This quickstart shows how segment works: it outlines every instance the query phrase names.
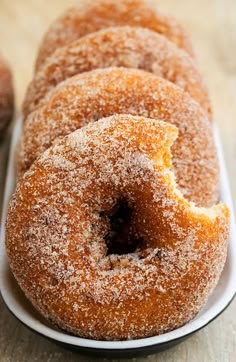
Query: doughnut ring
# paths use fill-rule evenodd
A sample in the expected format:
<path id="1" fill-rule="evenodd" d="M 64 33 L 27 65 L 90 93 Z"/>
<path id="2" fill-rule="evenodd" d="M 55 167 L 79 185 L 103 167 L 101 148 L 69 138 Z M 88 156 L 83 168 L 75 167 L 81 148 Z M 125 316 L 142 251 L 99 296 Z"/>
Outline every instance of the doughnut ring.
<path id="1" fill-rule="evenodd" d="M 74 41 L 56 50 L 45 62 L 34 77 L 28 88 L 23 107 L 23 112 L 25 117 L 34 110 L 48 91 L 64 80 L 79 73 L 98 68 L 104 68 L 115 66 L 144 69 L 168 80 L 181 87 L 205 109 L 211 119 L 212 117 L 212 111 L 207 91 L 200 74 L 193 60 L 189 55 L 167 39 L 161 35 L 148 29 L 125 26 L 104 29 L 88 35 Z"/>
<path id="2" fill-rule="evenodd" d="M 14 94 L 13 90 L 12 77 L 10 69 L 8 65 L 0 54 L 0 138 L 2 137 L 13 116 L 14 108 Z"/>
<path id="3" fill-rule="evenodd" d="M 19 284 L 34 306 L 49 320 L 64 330 L 82 337 L 105 340 L 118 340 L 139 338 L 157 335 L 181 326 L 194 317 L 204 305 L 219 279 L 226 257 L 228 230 L 228 208 L 223 204 L 218 204 L 209 209 L 198 208 L 183 198 L 176 185 L 174 176 L 171 170 L 170 147 L 177 136 L 177 128 L 164 122 L 127 115 L 116 115 L 88 125 L 59 140 L 38 159 L 20 181 L 10 205 L 7 223 L 7 251 L 13 272 Z M 109 233 L 111 212 L 119 202 L 126 202 L 130 210 L 130 222 L 132 226 L 133 245 L 126 251 L 119 253 L 108 252 L 106 237 Z"/>
<path id="4" fill-rule="evenodd" d="M 177 23 L 175 19 L 163 14 L 158 10 L 146 1 L 140 0 L 121 0 L 117 1 L 111 0 L 102 0 L 92 1 L 88 0 L 79 3 L 67 9 L 65 13 L 53 22 L 43 39 L 36 62 L 36 69 L 38 70 L 45 60 L 49 56 L 57 49 L 87 34 L 107 27 L 123 25 L 137 26 L 150 29 L 158 33 L 162 34 L 170 40 L 177 44 L 177 46 L 187 51 L 192 57 L 193 53 L 192 46 L 189 39 L 181 25 Z"/>
<path id="5" fill-rule="evenodd" d="M 199 206 L 210 206 L 217 202 L 219 193 L 219 171 L 211 124 L 202 108 L 197 103 L 178 87 L 164 79 L 142 70 L 127 68 L 107 68 L 105 69 L 95 70 L 72 77 L 61 83 L 50 92 L 44 99 L 40 108 L 30 114 L 25 122 L 18 157 L 18 175 L 22 175 L 31 165 L 37 157 L 49 147 L 57 137 L 66 135 L 90 122 L 94 122 L 103 117 L 123 113 L 153 118 L 175 124 L 179 130 L 179 136 L 173 147 L 173 164 L 179 187 L 184 196 L 189 200 L 194 202 Z"/>

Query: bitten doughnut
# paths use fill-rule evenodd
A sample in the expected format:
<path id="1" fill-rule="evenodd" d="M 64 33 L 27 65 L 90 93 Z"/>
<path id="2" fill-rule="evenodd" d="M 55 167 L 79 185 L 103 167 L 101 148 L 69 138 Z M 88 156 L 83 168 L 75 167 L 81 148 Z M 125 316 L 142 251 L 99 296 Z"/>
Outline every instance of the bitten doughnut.
<path id="1" fill-rule="evenodd" d="M 207 91 L 205 87 L 201 76 L 192 58 L 185 52 L 169 41 L 163 36 L 147 29 L 131 27 L 126 26 L 109 28 L 87 35 L 56 50 L 45 62 L 36 74 L 29 86 L 26 95 L 23 107 L 23 112 L 25 117 L 34 109 L 49 90 L 62 81 L 76 74 L 98 68 L 105 68 L 113 66 L 118 66 L 143 69 L 165 78 L 179 86 L 187 92 L 202 105 L 211 119 L 211 107 Z"/>
<path id="2" fill-rule="evenodd" d="M 150 29 L 158 33 L 162 34 L 170 40 L 177 44 L 177 46 L 184 49 L 191 55 L 193 55 L 192 47 L 189 39 L 181 25 L 177 23 L 175 19 L 163 14 L 148 1 L 138 0 L 121 0 L 117 1 L 111 0 L 102 0 L 94 1 L 86 0 L 88 1 L 79 2 L 75 5 L 69 8 L 64 14 L 54 21 L 45 35 L 40 48 L 36 63 L 36 70 L 40 67 L 46 59 L 49 56 L 57 49 L 89 33 L 108 27 L 122 25 L 138 26 Z"/>
<path id="3" fill-rule="evenodd" d="M 5 61 L 0 52 L 0 138 L 2 137 L 13 116 L 14 108 L 14 94 L 13 90 L 12 77 L 10 69 L 8 65 Z"/>
<path id="4" fill-rule="evenodd" d="M 170 147 L 177 136 L 177 128 L 169 124 L 155 120 L 123 115 L 117 115 L 91 124 L 59 140 L 38 159 L 20 181 L 9 207 L 6 244 L 11 267 L 20 286 L 33 304 L 45 317 L 64 330 L 83 337 L 106 340 L 121 340 L 153 336 L 179 327 L 194 317 L 206 302 L 218 280 L 225 262 L 228 236 L 228 208 L 222 203 L 209 209 L 198 208 L 183 198 L 176 185 L 170 162 Z M 128 252 L 114 253 L 108 250 L 106 239 L 111 233 L 111 215 L 121 203 L 126 203 L 129 210 L 129 221 L 132 226 L 132 243 Z"/>
<path id="5" fill-rule="evenodd" d="M 211 125 L 205 113 L 199 105 L 178 87 L 171 83 L 150 73 L 140 70 L 128 68 L 106 68 L 108 69 L 95 70 L 72 77 L 61 83 L 44 98 L 43 103 L 39 109 L 29 115 L 24 124 L 18 160 L 19 175 L 23 174 L 31 165 L 37 157 L 49 147 L 56 138 L 68 134 L 90 122 L 94 122 L 103 117 L 123 113 L 145 116 L 158 119 L 175 124 L 179 130 L 179 136 L 173 147 L 173 162 L 178 184 L 185 197 L 201 206 L 210 206 L 216 203 L 219 193 L 219 170 Z"/>

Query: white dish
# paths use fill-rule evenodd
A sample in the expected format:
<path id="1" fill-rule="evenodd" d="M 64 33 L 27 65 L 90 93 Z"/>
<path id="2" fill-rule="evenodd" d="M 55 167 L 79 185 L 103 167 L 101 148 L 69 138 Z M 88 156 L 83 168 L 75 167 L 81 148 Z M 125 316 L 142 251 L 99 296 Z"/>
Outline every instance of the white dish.
<path id="1" fill-rule="evenodd" d="M 10 271 L 4 246 L 5 232 L 5 223 L 8 204 L 15 187 L 15 152 L 20 134 L 21 130 L 21 123 L 19 119 L 15 126 L 12 138 L 6 180 L 1 228 L 0 270 L 0 288 L 3 300 L 10 311 L 17 319 L 32 330 L 58 343 L 64 344 L 67 348 L 78 349 L 81 351 L 111 356 L 126 356 L 142 354 L 150 354 L 169 347 L 179 342 L 188 336 L 202 328 L 213 320 L 224 311 L 233 299 L 236 292 L 236 236 L 232 202 L 230 194 L 228 180 L 220 142 L 217 130 L 215 130 L 215 136 L 221 168 L 221 200 L 225 202 L 229 207 L 231 211 L 231 228 L 228 255 L 225 267 L 219 282 L 214 292 L 209 299 L 207 304 L 201 312 L 191 321 L 182 327 L 170 332 L 157 336 L 135 340 L 121 341 L 99 341 L 76 337 L 68 334 L 53 327 L 37 313 L 18 286 Z"/>

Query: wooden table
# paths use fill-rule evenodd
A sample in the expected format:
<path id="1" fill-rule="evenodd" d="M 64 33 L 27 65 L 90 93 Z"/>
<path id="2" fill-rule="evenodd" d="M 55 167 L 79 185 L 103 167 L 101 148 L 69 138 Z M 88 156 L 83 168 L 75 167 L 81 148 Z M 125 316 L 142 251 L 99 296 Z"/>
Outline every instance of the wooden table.
<path id="1" fill-rule="evenodd" d="M 201 69 L 204 74 L 210 91 L 215 113 L 215 117 L 219 125 L 232 188 L 233 196 L 236 196 L 236 169 L 235 165 L 236 157 L 236 16 L 236 0 L 161 0 L 156 2 L 162 10 L 166 10 L 173 14 L 186 26 L 193 40 Z M 14 72 L 17 108 L 20 107 L 27 84 L 31 77 L 36 50 L 42 35 L 51 21 L 68 5 L 74 1 L 52 0 L 47 1 L 37 0 L 0 0 L 0 47 L 4 52 L 10 63 Z M 185 342 L 165 352 L 142 359 L 139 361 L 189 361 L 214 362 L 218 361 L 227 362 L 236 360 L 236 299 L 223 315 L 203 330 L 192 336 Z M 13 318 L 0 301 L 0 362 L 48 361 L 52 362 L 77 361 L 94 361 L 94 358 L 88 358 L 69 352 L 38 336 L 29 331 Z M 5 157 L 3 151 L 5 145 L 1 145 L 1 159 Z"/>

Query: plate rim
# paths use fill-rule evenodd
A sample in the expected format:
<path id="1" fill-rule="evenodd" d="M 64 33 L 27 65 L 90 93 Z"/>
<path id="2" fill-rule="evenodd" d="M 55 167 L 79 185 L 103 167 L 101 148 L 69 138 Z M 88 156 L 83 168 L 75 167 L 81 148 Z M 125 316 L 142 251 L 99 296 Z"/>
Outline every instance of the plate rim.
<path id="1" fill-rule="evenodd" d="M 110 351 L 108 350 L 117 351 L 127 351 L 140 350 L 162 346 L 168 345 L 168 344 L 177 342 L 181 340 L 189 337 L 195 333 L 201 330 L 218 318 L 231 304 L 236 296 L 236 291 L 232 298 L 224 308 L 217 314 L 205 324 L 201 326 L 197 329 L 190 332 L 182 336 L 177 337 L 173 339 L 162 342 L 158 342 L 153 344 L 134 347 L 130 347 L 122 349 L 120 348 L 113 348 L 95 347 L 91 347 L 79 345 L 74 344 L 56 340 L 54 338 L 44 334 L 33 328 L 20 319 L 9 307 L 5 301 L 3 297 L 2 298 L 4 304 L 6 308 L 14 318 L 18 321 L 25 327 L 34 333 L 43 337 L 53 342 L 57 341 L 61 344 L 65 344 L 70 346 L 73 347 L 81 349 L 93 349 L 95 352 L 96 350 L 103 351 Z M 108 342 L 106 341 L 99 341 L 102 342 Z M 2 296 L 1 292 L 0 295 Z M 78 338 L 80 337 L 75 337 Z"/>

